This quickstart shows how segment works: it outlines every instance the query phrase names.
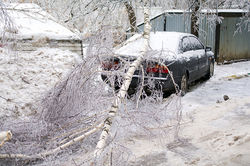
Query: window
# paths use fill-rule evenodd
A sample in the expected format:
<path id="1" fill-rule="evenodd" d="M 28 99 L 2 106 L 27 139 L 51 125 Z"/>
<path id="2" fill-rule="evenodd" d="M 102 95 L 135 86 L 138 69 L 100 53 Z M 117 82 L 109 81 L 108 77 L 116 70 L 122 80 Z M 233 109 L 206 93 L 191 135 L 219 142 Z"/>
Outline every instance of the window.
<path id="1" fill-rule="evenodd" d="M 195 50 L 204 49 L 204 47 L 198 39 L 194 37 L 188 37 L 189 39 L 192 50 Z"/>
<path id="2" fill-rule="evenodd" d="M 202 43 L 195 37 L 191 36 L 187 36 L 189 37 L 184 37 L 182 40 L 181 50 L 184 52 L 192 50 L 195 50 L 204 49 L 204 47 Z"/>
<path id="3" fill-rule="evenodd" d="M 188 37 L 184 37 L 182 40 L 182 50 L 183 52 L 190 51 L 192 49 L 191 46 L 190 41 Z"/>

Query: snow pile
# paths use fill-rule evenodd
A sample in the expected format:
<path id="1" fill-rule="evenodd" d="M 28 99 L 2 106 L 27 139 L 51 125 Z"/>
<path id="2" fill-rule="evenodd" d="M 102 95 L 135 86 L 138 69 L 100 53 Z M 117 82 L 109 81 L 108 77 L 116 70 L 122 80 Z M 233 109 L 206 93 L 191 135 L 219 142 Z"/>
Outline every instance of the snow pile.
<path id="1" fill-rule="evenodd" d="M 41 96 L 45 91 L 47 91 L 66 75 L 68 71 L 72 69 L 80 60 L 78 55 L 69 51 L 63 51 L 58 49 L 42 48 L 28 54 L 16 52 L 16 53 L 11 52 L 11 53 L 4 49 L 0 49 L 0 116 L 20 116 L 32 114 L 36 112 L 36 104 L 34 104 Z"/>
<path id="2" fill-rule="evenodd" d="M 17 28 L 17 32 L 16 37 L 19 39 L 31 39 L 35 38 L 46 37 L 50 39 L 58 39 L 56 40 L 70 39 L 79 40 L 79 37 L 68 29 L 57 23 L 56 23 L 55 19 L 46 12 L 41 9 L 38 5 L 31 3 L 9 3 L 11 4 L 7 4 L 5 9 L 11 18 L 13 22 Z"/>

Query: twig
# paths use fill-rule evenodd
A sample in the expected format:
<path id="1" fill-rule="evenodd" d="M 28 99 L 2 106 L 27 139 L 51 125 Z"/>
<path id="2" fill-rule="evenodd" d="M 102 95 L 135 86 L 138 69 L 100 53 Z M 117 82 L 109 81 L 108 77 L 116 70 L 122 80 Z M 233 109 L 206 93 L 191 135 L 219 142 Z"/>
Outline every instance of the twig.
<path id="1" fill-rule="evenodd" d="M 4 97 L 0 96 L 0 98 L 1 98 L 7 101 L 11 101 L 11 99 L 8 99 Z"/>
<path id="2" fill-rule="evenodd" d="M 148 128 L 148 130 L 156 130 L 169 128 L 176 127 L 176 125 L 167 125 L 165 126 L 153 128 Z M 192 121 L 188 121 L 186 122 L 181 123 L 178 125 L 183 125 L 194 122 Z"/>
<path id="3" fill-rule="evenodd" d="M 67 123 L 61 127 L 56 128 L 57 131 L 58 129 L 58 131 L 72 126 L 73 124 L 89 120 L 95 118 L 93 117 L 97 117 L 96 113 L 95 115 L 94 113 L 92 116 L 82 118 L 75 121 L 76 122 L 71 122 Z M 72 132 L 75 132 L 73 131 L 71 132 L 65 133 L 54 138 L 51 140 L 54 140 L 58 138 L 66 136 L 72 134 Z M 103 111 L 97 114 L 100 116 L 101 115 L 104 115 L 105 111 Z M 82 129 L 76 129 L 78 130 L 74 130 L 77 131 L 84 130 Z"/>
<path id="4" fill-rule="evenodd" d="M 143 89 L 144 85 L 144 70 L 142 65 L 141 64 L 142 74 L 142 83 L 139 93 L 136 105 L 136 109 L 138 109 L 139 105 L 139 100 L 142 94 Z"/>

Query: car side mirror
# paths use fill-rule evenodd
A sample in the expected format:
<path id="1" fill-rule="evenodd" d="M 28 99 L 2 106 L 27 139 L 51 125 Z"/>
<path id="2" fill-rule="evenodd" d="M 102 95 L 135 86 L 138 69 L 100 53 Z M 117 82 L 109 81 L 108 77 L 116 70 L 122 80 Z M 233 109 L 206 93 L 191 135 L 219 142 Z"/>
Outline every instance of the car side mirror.
<path id="1" fill-rule="evenodd" d="M 205 49 L 207 52 L 212 50 L 211 47 L 206 47 Z"/>

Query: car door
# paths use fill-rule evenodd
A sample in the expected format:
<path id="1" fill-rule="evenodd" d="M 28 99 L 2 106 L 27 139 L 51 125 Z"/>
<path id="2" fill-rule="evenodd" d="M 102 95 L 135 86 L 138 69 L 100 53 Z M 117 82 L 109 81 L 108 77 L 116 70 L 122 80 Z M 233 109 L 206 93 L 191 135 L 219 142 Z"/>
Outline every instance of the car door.
<path id="1" fill-rule="evenodd" d="M 193 50 L 191 41 L 190 40 L 188 36 L 186 36 L 182 38 L 181 43 L 181 55 L 180 59 L 185 61 L 184 65 L 186 69 L 184 70 L 188 70 L 189 74 L 189 80 L 190 82 L 196 79 L 197 77 L 197 73 L 199 69 L 198 62 L 198 57 Z"/>
<path id="2" fill-rule="evenodd" d="M 190 39 L 190 41 L 192 44 L 192 49 L 195 53 L 196 56 L 197 54 L 198 60 L 198 77 L 196 78 L 199 78 L 203 76 L 207 71 L 208 62 L 208 58 L 207 58 L 205 50 L 203 45 L 196 37 L 192 36 L 188 38 Z"/>

